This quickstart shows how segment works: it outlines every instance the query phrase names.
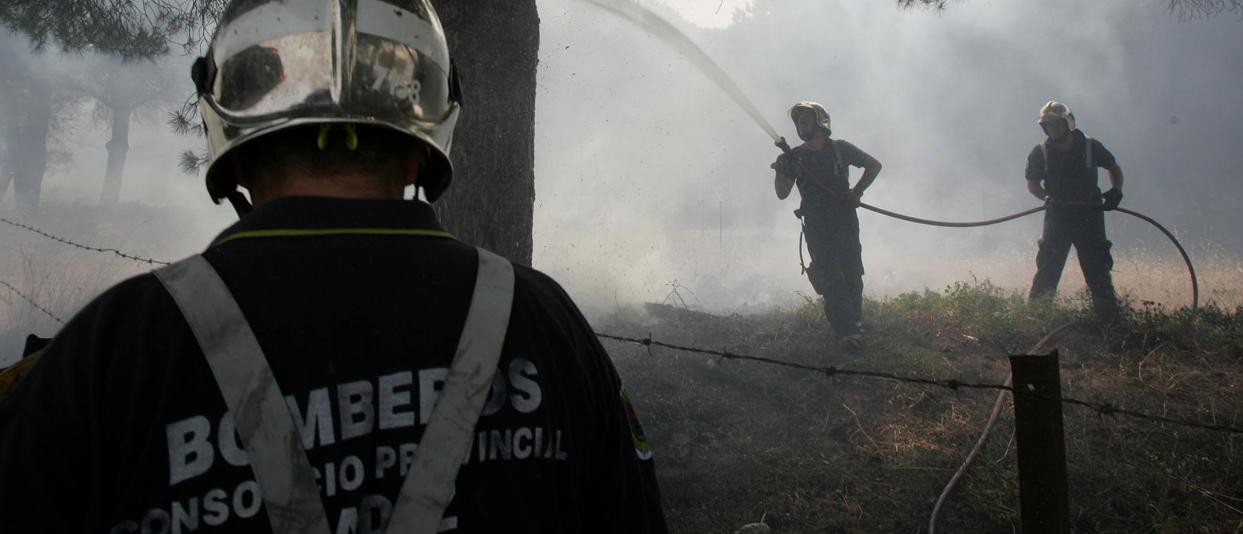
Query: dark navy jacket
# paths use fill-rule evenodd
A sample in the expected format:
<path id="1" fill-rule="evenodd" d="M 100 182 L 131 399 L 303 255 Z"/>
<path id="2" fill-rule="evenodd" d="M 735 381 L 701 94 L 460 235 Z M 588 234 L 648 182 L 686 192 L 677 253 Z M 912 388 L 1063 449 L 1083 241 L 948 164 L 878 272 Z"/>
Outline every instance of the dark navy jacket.
<path id="1" fill-rule="evenodd" d="M 337 532 L 373 532 L 389 513 L 455 349 L 473 289 L 477 259 L 474 248 L 444 235 L 429 206 L 420 202 L 287 198 L 264 205 L 222 234 L 204 254 L 237 299 L 273 369 L 320 483 L 330 527 Z M 38 364 L 0 404 L 0 530 L 76 532 L 269 532 L 257 487 L 219 390 L 186 322 L 155 277 L 147 273 L 118 284 L 86 307 L 59 333 Z M 571 300 L 555 282 L 532 269 L 517 266 L 513 312 L 495 382 L 443 525 L 454 533 L 665 532 L 650 451 L 609 358 Z"/>

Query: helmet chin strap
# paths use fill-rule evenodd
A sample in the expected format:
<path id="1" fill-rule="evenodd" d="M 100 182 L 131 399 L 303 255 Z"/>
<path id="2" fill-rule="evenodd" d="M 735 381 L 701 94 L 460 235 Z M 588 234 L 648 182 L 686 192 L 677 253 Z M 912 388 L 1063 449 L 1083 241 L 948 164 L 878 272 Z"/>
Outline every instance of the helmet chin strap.
<path id="1" fill-rule="evenodd" d="M 233 207 L 239 218 L 241 218 L 253 211 L 253 207 L 249 200 L 241 191 L 235 190 L 225 195 L 225 197 Z"/>

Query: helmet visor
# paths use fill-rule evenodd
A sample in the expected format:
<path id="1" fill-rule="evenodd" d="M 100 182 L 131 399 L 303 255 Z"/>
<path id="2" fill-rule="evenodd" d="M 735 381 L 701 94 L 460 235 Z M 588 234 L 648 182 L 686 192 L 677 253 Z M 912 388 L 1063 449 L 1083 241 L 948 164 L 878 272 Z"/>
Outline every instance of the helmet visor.
<path id="1" fill-rule="evenodd" d="M 207 103 L 229 127 L 259 127 L 278 119 L 288 120 L 300 117 L 368 121 L 369 117 L 382 117 L 395 126 L 414 126 L 421 123 L 440 123 L 451 111 L 447 57 L 430 57 L 419 50 L 442 50 L 420 44 L 439 35 L 441 31 L 419 15 L 376 0 L 359 1 L 354 47 L 338 47 L 333 42 L 344 30 L 332 28 L 331 17 L 323 16 L 321 7 L 308 2 L 297 17 L 290 17 L 287 9 L 267 22 L 265 12 L 271 4 L 257 6 L 236 21 L 228 39 L 219 39 L 212 54 L 219 75 L 214 76 Z M 353 53 L 333 61 L 324 61 L 342 48 Z M 347 115 L 340 112 L 343 107 L 352 111 Z"/>

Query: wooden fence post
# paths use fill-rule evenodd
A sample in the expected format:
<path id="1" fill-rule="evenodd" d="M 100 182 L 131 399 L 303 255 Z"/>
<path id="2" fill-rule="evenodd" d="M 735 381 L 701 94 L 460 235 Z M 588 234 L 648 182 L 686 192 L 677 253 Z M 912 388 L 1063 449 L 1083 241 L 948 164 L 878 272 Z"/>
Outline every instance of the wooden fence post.
<path id="1" fill-rule="evenodd" d="M 1068 534 L 1070 530 L 1068 494 L 1058 354 L 1056 350 L 1049 355 L 1010 355 L 1014 392 L 1016 438 L 1020 491 L 1022 533 L 1027 534 Z"/>

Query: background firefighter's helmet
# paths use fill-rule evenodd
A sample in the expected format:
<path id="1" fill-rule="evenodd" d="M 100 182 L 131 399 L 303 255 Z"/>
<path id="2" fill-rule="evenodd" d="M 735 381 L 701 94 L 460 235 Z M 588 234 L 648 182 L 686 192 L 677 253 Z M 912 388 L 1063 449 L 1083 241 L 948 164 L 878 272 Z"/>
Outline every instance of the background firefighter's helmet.
<path id="1" fill-rule="evenodd" d="M 1048 101 L 1041 109 L 1039 113 L 1038 125 L 1043 126 L 1044 123 L 1059 119 L 1065 120 L 1068 130 L 1072 131 L 1076 129 L 1075 118 L 1069 107 L 1062 103 L 1055 101 Z"/>
<path id="2" fill-rule="evenodd" d="M 452 66 L 440 21 L 428 0 L 299 0 L 233 1 L 221 16 L 207 56 L 196 62 L 192 74 L 199 92 L 199 108 L 207 134 L 210 159 L 206 177 L 208 191 L 215 203 L 236 191 L 237 183 L 230 166 L 221 164 L 236 147 L 265 135 L 295 126 L 328 123 L 348 123 L 389 128 L 408 135 L 427 145 L 427 160 L 418 179 L 428 200 L 435 200 L 449 186 L 453 169 L 448 157 L 453 132 L 461 109 L 460 87 Z"/>
<path id="3" fill-rule="evenodd" d="M 831 132 L 831 122 L 830 117 L 826 109 L 819 103 L 811 101 L 801 101 L 790 108 L 789 115 L 791 120 L 795 120 L 795 112 L 801 109 L 806 109 L 812 111 L 815 115 L 817 124 L 828 132 Z"/>

